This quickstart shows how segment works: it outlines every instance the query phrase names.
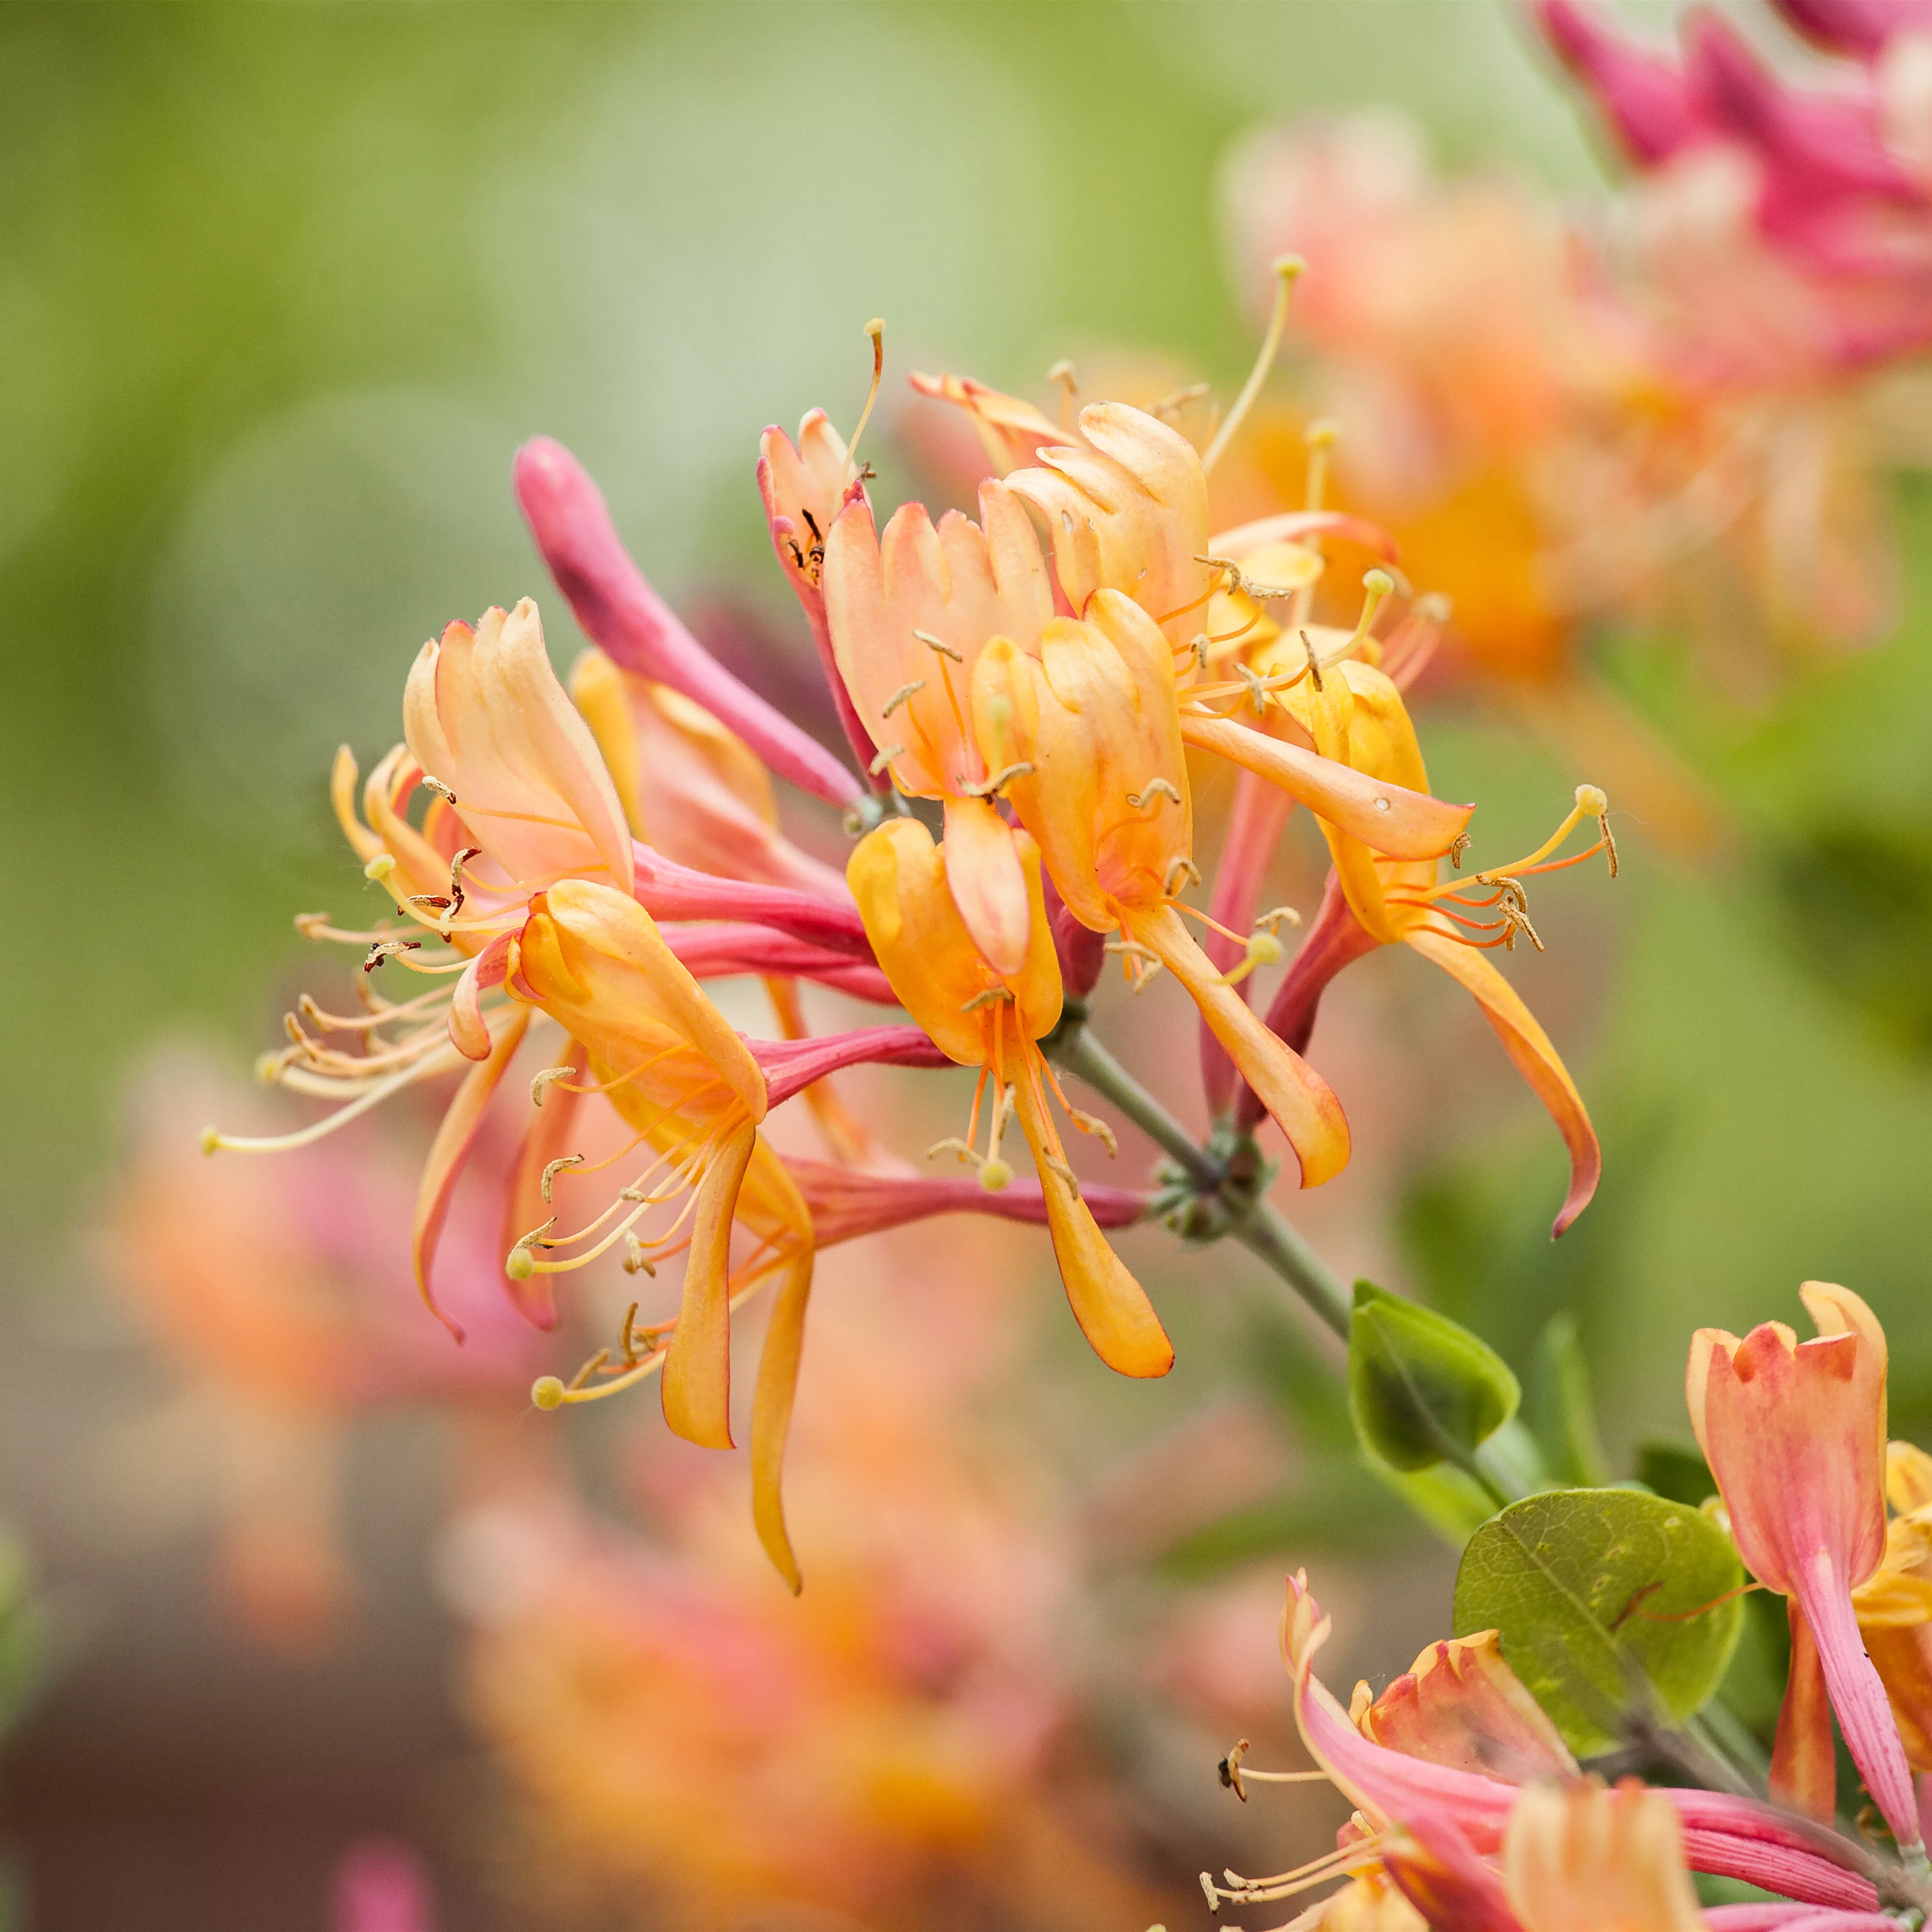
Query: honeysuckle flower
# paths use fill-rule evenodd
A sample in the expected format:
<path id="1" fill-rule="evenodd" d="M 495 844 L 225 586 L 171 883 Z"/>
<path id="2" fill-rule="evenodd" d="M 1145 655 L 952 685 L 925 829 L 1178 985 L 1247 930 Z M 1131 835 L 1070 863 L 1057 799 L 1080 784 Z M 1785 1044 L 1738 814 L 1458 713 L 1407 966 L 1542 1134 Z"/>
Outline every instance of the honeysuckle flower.
<path id="1" fill-rule="evenodd" d="M 828 536 L 822 577 L 825 608 L 841 679 L 867 730 L 880 744 L 879 764 L 902 792 L 944 801 L 946 861 L 952 896 L 980 952 L 1002 972 L 1019 973 L 1029 952 L 1028 906 L 1022 866 L 1012 831 L 993 802 L 1011 775 L 990 769 L 969 724 L 973 680 L 980 657 L 995 638 L 1034 650 L 1053 608 L 1046 573 L 1024 507 L 1004 484 L 989 480 L 980 490 L 980 524 L 950 512 L 934 526 L 921 504 L 904 503 L 875 536 L 869 504 L 857 499 L 842 511 Z"/>
<path id="2" fill-rule="evenodd" d="M 1762 1322 L 1742 1340 L 1724 1330 L 1700 1329 L 1693 1339 L 1685 1386 L 1692 1426 L 1718 1485 L 1739 1554 L 1754 1577 L 1789 1598 L 1793 1640 L 1791 1672 L 1773 1758 L 1773 1789 L 1802 1810 L 1828 1817 L 1834 1808 L 1831 1718 L 1833 1713 L 1869 1791 L 1904 1850 L 1918 1847 L 1922 1834 L 1908 1765 L 1880 1678 L 1861 1640 L 1852 1592 L 1876 1574 L 1886 1555 L 1886 1345 L 1882 1328 L 1860 1297 L 1835 1284 L 1806 1282 L 1799 1293 L 1820 1333 L 1802 1344 L 1784 1323 Z"/>
<path id="3" fill-rule="evenodd" d="M 976 1165 L 981 1186 L 998 1192 L 1012 1178 L 1000 1147 L 1009 1120 L 1016 1117 L 1038 1168 L 1048 1224 L 1068 1298 L 1083 1331 L 1101 1358 L 1123 1374 L 1159 1376 L 1172 1366 L 1173 1350 L 1143 1290 L 1106 1242 L 1070 1166 L 1046 1098 L 1058 1082 L 1036 1043 L 1059 1022 L 1064 1003 L 1061 982 L 1042 898 L 1039 848 L 1024 831 L 1012 835 L 1027 897 L 1028 947 L 1020 970 L 1003 974 L 979 950 L 951 889 L 944 854 L 919 820 L 898 818 L 879 826 L 854 848 L 848 874 L 881 967 L 908 1012 L 953 1062 L 982 1070 L 966 1136 L 947 1146 Z M 982 1112 L 988 1120 L 985 1153 L 975 1146 Z M 1098 1125 L 1069 1106 L 1069 1115 L 1090 1132 Z"/>
<path id="4" fill-rule="evenodd" d="M 775 1278 L 778 1284 L 754 1400 L 752 1450 L 754 1522 L 773 1564 L 796 1589 L 798 1571 L 784 1529 L 778 1488 L 813 1270 L 811 1218 L 781 1162 L 756 1131 L 770 1105 L 765 1077 L 750 1051 L 664 944 L 650 916 L 632 898 L 590 881 L 568 880 L 539 896 L 513 944 L 506 980 L 510 995 L 556 1019 L 584 1050 L 584 1076 L 565 1084 L 601 1094 L 654 1155 L 598 1216 L 567 1234 L 548 1222 L 523 1236 L 509 1266 L 513 1279 L 571 1271 L 620 1246 L 641 1261 L 681 1246 L 688 1252 L 679 1312 L 638 1351 L 626 1334 L 627 1361 L 610 1381 L 572 1390 L 552 1378 L 536 1384 L 540 1407 L 608 1394 L 661 1370 L 663 1411 L 672 1430 L 705 1447 L 730 1448 L 730 1314 L 733 1303 Z M 738 1223 L 756 1238 L 758 1249 L 734 1274 L 730 1235 Z M 654 1225 L 653 1210 L 676 1210 Z"/>
<path id="5" fill-rule="evenodd" d="M 617 537 L 602 495 L 568 451 L 553 440 L 538 436 L 518 451 L 514 467 L 515 490 L 538 546 L 586 635 L 622 668 L 681 692 L 736 736 L 777 776 L 836 806 L 849 808 L 863 794 L 853 774 L 800 727 L 726 670 L 692 634 L 638 571 Z"/>
<path id="6" fill-rule="evenodd" d="M 1524 879 L 1586 860 L 1600 850 L 1616 866 L 1604 793 L 1589 784 L 1578 788 L 1574 806 L 1550 838 L 1524 859 L 1448 883 L 1438 882 L 1436 861 L 1395 860 L 1376 852 L 1328 819 L 1321 824 L 1335 863 L 1320 910 L 1269 1008 L 1267 1024 L 1294 1048 L 1306 1049 L 1322 989 L 1346 964 L 1384 944 L 1402 943 L 1449 974 L 1474 996 L 1510 1058 L 1555 1120 L 1570 1155 L 1571 1180 L 1552 1230 L 1559 1236 L 1588 1203 L 1600 1174 L 1600 1149 L 1581 1096 L 1544 1030 L 1484 952 L 1525 937 L 1540 948 L 1542 942 L 1529 921 Z M 1386 673 L 1353 656 L 1341 657 L 1309 679 L 1269 694 L 1308 732 L 1324 754 L 1394 784 L 1424 790 L 1428 781 L 1418 739 L 1399 689 Z M 1564 860 L 1550 857 L 1577 825 L 1595 819 L 1600 832 L 1594 844 Z M 1262 1103 L 1246 1093 L 1237 1097 L 1235 1120 L 1245 1126 L 1259 1119 Z"/>
<path id="7" fill-rule="evenodd" d="M 1282 1628 L 1282 1652 L 1293 1681 L 1295 1718 L 1304 1742 L 1319 1768 L 1359 1810 L 1361 1829 L 1316 1867 L 1266 1884 L 1273 1897 L 1364 1867 L 1379 1856 L 1383 1840 L 1423 1819 L 1453 1828 L 1476 1853 L 1488 1856 L 1501 1847 L 1519 1789 L 1500 1778 L 1409 1754 L 1366 1737 L 1312 1672 L 1313 1660 L 1330 1628 L 1308 1589 L 1305 1572 L 1289 1579 Z M 1708 1791 L 1661 1787 L 1682 1824 L 1687 1861 L 1693 1870 L 1742 1877 L 1792 1899 L 1848 1911 L 1872 1912 L 1878 1903 L 1875 1887 L 1853 1869 L 1858 1852 L 1832 1833 L 1750 1799 Z"/>

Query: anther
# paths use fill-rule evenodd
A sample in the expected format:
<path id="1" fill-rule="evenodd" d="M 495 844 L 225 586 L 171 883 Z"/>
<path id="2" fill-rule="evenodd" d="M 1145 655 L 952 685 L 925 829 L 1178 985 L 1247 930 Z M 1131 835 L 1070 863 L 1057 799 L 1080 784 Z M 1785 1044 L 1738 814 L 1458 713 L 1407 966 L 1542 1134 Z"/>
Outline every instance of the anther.
<path id="1" fill-rule="evenodd" d="M 1164 876 L 1162 889 L 1165 896 L 1173 897 L 1178 890 L 1174 882 L 1178 875 L 1185 881 L 1198 886 L 1203 882 L 1198 867 L 1190 858 L 1184 855 L 1178 855 L 1169 863 Z"/>
<path id="2" fill-rule="evenodd" d="M 394 871 L 396 862 L 392 855 L 386 851 L 378 853 L 368 861 L 364 868 L 364 877 L 373 881 L 381 881 L 387 879 Z"/>
<path id="3" fill-rule="evenodd" d="M 1272 908 L 1258 916 L 1252 922 L 1253 929 L 1274 934 L 1281 923 L 1285 922 L 1298 929 L 1302 923 L 1301 916 L 1294 906 L 1285 904 Z"/>
<path id="4" fill-rule="evenodd" d="M 1244 1804 L 1247 1801 L 1247 1796 L 1241 1779 L 1240 1768 L 1243 1760 L 1251 1747 L 1250 1741 L 1244 1738 L 1238 1740 L 1220 1762 L 1217 1768 L 1223 1788 L 1232 1789 Z M 1204 1883 L 1207 1882 L 1207 1875 L 1203 1874 Z"/>
<path id="5" fill-rule="evenodd" d="M 452 808 L 458 805 L 457 797 L 452 789 L 441 780 L 426 772 L 422 775 L 418 781 L 421 784 L 436 794 Z"/>
<path id="6" fill-rule="evenodd" d="M 392 939 L 379 941 L 371 946 L 363 962 L 362 970 L 365 974 L 373 972 L 382 965 L 386 959 L 394 954 L 421 949 L 421 941 Z"/>
<path id="7" fill-rule="evenodd" d="M 1005 987 L 986 988 L 962 1004 L 960 1010 L 962 1013 L 972 1012 L 985 1005 L 1004 1002 L 1012 1003 L 1016 1000 L 1014 994 Z"/>
<path id="8" fill-rule="evenodd" d="M 540 1184 L 542 1197 L 547 1205 L 552 1202 L 554 1183 L 559 1173 L 568 1168 L 583 1163 L 586 1157 L 580 1154 L 573 1154 L 560 1158 L 548 1164 L 542 1172 Z"/>
<path id="9" fill-rule="evenodd" d="M 1322 679 L 1320 657 L 1306 629 L 1303 629 L 1299 634 L 1304 647 L 1308 672 L 1318 693 L 1324 689 Z"/>
<path id="10" fill-rule="evenodd" d="M 896 744 L 881 748 L 869 764 L 868 769 L 869 776 L 877 776 L 886 770 L 895 758 L 904 754 L 906 748 L 903 744 Z"/>
<path id="11" fill-rule="evenodd" d="M 1032 776 L 1036 770 L 1033 762 L 1022 760 L 1010 764 L 982 782 L 976 784 L 960 782 L 958 788 L 962 796 L 984 797 L 996 794 L 1009 782 L 1018 777 Z"/>
<path id="12" fill-rule="evenodd" d="M 926 686 L 927 680 L 922 678 L 911 680 L 898 688 L 887 700 L 881 709 L 880 716 L 882 718 L 890 718 L 895 710 Z"/>
<path id="13" fill-rule="evenodd" d="M 1118 1138 L 1110 1125 L 1102 1119 L 1080 1109 L 1070 1106 L 1067 1110 L 1068 1118 L 1079 1132 L 1100 1140 L 1111 1158 L 1117 1158 L 1118 1154 Z"/>
<path id="14" fill-rule="evenodd" d="M 933 1143 L 926 1151 L 926 1159 L 931 1160 L 942 1153 L 952 1152 L 958 1160 L 970 1162 L 976 1166 L 982 1162 L 984 1157 L 968 1142 L 957 1136 L 948 1136 Z"/>
<path id="15" fill-rule="evenodd" d="M 1457 835 L 1450 847 L 1448 855 L 1454 868 L 1460 871 L 1463 857 L 1472 842 L 1472 836 L 1466 831 Z"/>
<path id="16" fill-rule="evenodd" d="M 1210 394 L 1212 386 L 1204 381 L 1178 387 L 1149 406 L 1147 413 L 1161 421 L 1167 421 L 1190 404 Z"/>
<path id="17" fill-rule="evenodd" d="M 1182 796 L 1176 785 L 1164 776 L 1156 776 L 1148 782 L 1139 792 L 1130 792 L 1126 794 L 1126 801 L 1130 808 L 1136 810 L 1142 809 L 1156 795 L 1163 794 L 1178 806 L 1183 803 Z"/>
<path id="18" fill-rule="evenodd" d="M 640 1273 L 654 1279 L 656 1271 L 655 1265 L 648 1257 L 644 1243 L 632 1229 L 627 1228 L 624 1230 L 626 1253 L 620 1264 L 627 1275 Z M 628 1333 L 630 1319 L 626 1317 L 627 1354 L 628 1351 Z M 636 1306 L 634 1303 L 631 1312 L 634 1316 Z"/>
<path id="19" fill-rule="evenodd" d="M 532 1106 L 539 1107 L 543 1104 L 547 1088 L 552 1082 L 574 1077 L 578 1070 L 568 1065 L 548 1067 L 541 1070 L 532 1078 L 530 1084 L 530 1097 Z"/>
<path id="20" fill-rule="evenodd" d="M 915 628 L 911 634 L 916 640 L 955 662 L 964 664 L 963 654 L 942 639 L 928 632 Z"/>

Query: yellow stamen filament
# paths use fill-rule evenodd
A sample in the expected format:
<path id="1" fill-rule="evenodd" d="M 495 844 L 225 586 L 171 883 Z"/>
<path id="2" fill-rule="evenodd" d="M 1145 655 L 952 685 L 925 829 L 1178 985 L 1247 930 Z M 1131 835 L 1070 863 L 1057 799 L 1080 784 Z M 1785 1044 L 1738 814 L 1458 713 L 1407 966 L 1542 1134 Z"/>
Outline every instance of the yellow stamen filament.
<path id="1" fill-rule="evenodd" d="M 1072 434 L 1073 407 L 1078 389 L 1075 365 L 1070 360 L 1063 358 L 1055 362 L 1046 374 L 1048 383 L 1060 387 L 1060 424 L 1064 432 Z"/>
<path id="2" fill-rule="evenodd" d="M 1228 414 L 1202 458 L 1202 470 L 1210 473 L 1252 407 L 1275 359 L 1284 329 L 1294 282 L 1306 268 L 1301 256 L 1284 254 L 1271 266 L 1280 280 L 1268 326 L 1253 369 Z"/>
<path id="3" fill-rule="evenodd" d="M 860 474 L 856 462 L 858 448 L 880 394 L 883 374 L 883 335 L 885 325 L 882 318 L 874 317 L 866 325 L 866 332 L 872 341 L 873 350 L 873 368 L 868 396 L 848 451 L 845 477 L 848 484 Z"/>
<path id="4" fill-rule="evenodd" d="M 459 1058 L 453 1047 L 446 1047 L 442 1052 L 426 1055 L 413 1064 L 373 1085 L 344 1108 L 305 1128 L 280 1136 L 262 1137 L 229 1136 L 212 1126 L 203 1130 L 200 1142 L 204 1153 L 212 1154 L 218 1149 L 262 1153 L 289 1150 L 312 1144 L 362 1114 L 413 1082 L 457 1063 Z"/>
<path id="5" fill-rule="evenodd" d="M 1169 421 L 1188 405 L 1210 394 L 1212 386 L 1206 382 L 1198 382 L 1177 388 L 1148 406 L 1147 413 L 1162 422 Z"/>

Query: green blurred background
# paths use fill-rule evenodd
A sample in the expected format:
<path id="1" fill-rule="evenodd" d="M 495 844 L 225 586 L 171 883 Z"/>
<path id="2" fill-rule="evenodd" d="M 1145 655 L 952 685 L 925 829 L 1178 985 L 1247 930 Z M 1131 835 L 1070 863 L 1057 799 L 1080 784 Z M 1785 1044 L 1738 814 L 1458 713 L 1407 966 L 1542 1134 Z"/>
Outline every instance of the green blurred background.
<path id="1" fill-rule="evenodd" d="M 5 1245 L 4 1505 L 37 1556 L 63 1631 L 54 1681 L 11 1762 L 12 1829 L 45 1926 L 320 1924 L 321 1872 L 345 1832 L 405 1822 L 457 1738 L 419 1561 L 432 1505 L 401 1457 L 358 1503 L 357 1534 L 378 1577 L 360 1650 L 308 1676 L 239 1654 L 205 1622 L 190 1556 L 103 1532 L 93 1442 L 143 1378 L 86 1260 L 128 1066 L 158 1035 L 197 1029 L 240 1058 L 273 1036 L 272 988 L 298 958 L 289 917 L 356 883 L 326 814 L 326 760 L 345 736 L 366 759 L 389 742 L 409 658 L 446 620 L 546 588 L 508 496 L 510 453 L 539 430 L 563 438 L 598 476 L 638 560 L 674 600 L 726 592 L 796 643 L 751 478 L 758 430 L 821 402 L 848 422 L 863 392 L 866 319 L 883 313 L 896 368 L 938 362 L 1027 392 L 1058 355 L 1132 346 L 1236 380 L 1252 350 L 1227 282 L 1214 209 L 1221 154 L 1256 122 L 1380 101 L 1418 113 L 1444 165 L 1504 164 L 1584 198 L 1604 178 L 1559 88 L 1490 0 L 1279 0 L 1270 5 L 8 6 L 0 17 L 10 112 L 0 124 L 0 568 L 5 591 L 4 805 L 12 914 L 0 1156 Z M 1721 870 L 1676 871 L 1631 826 L 1615 893 L 1562 885 L 1544 923 L 1572 956 L 1510 967 L 1569 1052 L 1606 1130 L 1610 1178 L 1577 1235 L 1552 1252 L 1544 1238 L 1560 1162 L 1534 1104 L 1490 1066 L 1443 1088 L 1444 1126 L 1396 1179 L 1384 1222 L 1338 1254 L 1433 1295 L 1520 1360 L 1554 1310 L 1579 1319 L 1613 1454 L 1682 1422 L 1676 1376 L 1691 1325 L 1796 1316 L 1797 1282 L 1818 1274 L 1857 1286 L 1891 1329 L 1900 1427 L 1932 1421 L 1932 1319 L 1924 1256 L 1932 1127 L 1932 496 L 1901 485 L 1910 596 L 1900 636 L 1745 713 L 1685 677 L 1670 638 L 1606 640 L 1606 670 L 1736 806 L 1745 836 Z M 1478 800 L 1498 846 L 1539 830 L 1578 774 L 1466 704 L 1427 728 L 1438 789 Z M 1375 994 L 1424 1040 L 1438 992 L 1376 964 Z M 1206 1370 L 1149 1412 L 1166 1418 L 1212 1390 Z M 1258 1526 L 1264 1549 L 1316 1522 L 1319 1507 Z M 457 1886 L 448 1924 L 494 1922 Z M 555 599 L 545 605 L 560 662 L 576 641 Z M 1160 1262 L 1177 1290 L 1197 1262 Z"/>

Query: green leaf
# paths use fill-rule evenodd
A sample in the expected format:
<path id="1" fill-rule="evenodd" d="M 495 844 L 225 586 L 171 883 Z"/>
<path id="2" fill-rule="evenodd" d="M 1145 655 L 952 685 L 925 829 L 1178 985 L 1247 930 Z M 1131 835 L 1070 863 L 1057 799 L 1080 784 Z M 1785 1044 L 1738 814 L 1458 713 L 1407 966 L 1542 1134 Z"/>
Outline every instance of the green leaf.
<path id="1" fill-rule="evenodd" d="M 1514 1414 L 1521 1396 L 1517 1381 L 1505 1363 L 1480 1340 L 1442 1315 L 1358 1280 L 1356 1286 L 1348 1360 L 1349 1409 L 1359 1439 L 1372 1455 L 1394 1470 L 1412 1473 L 1446 1462 L 1467 1468 L 1478 1448 Z"/>
<path id="2" fill-rule="evenodd" d="M 1496 1628 L 1506 1658 L 1580 1756 L 1616 1747 L 1625 1714 L 1651 1700 L 1679 1721 L 1697 1711 L 1718 1687 L 1738 1636 L 1743 1569 L 1729 1538 L 1697 1509 L 1630 1489 L 1586 1489 L 1553 1491 L 1516 1502 L 1476 1531 L 1464 1552 L 1455 1588 L 1454 1628 L 1459 1636 Z"/>
<path id="3" fill-rule="evenodd" d="M 1637 1479 L 1658 1496 L 1696 1507 L 1718 1493 L 1718 1486 L 1703 1456 L 1695 1444 L 1652 1438 L 1640 1446 L 1636 1473 Z"/>

